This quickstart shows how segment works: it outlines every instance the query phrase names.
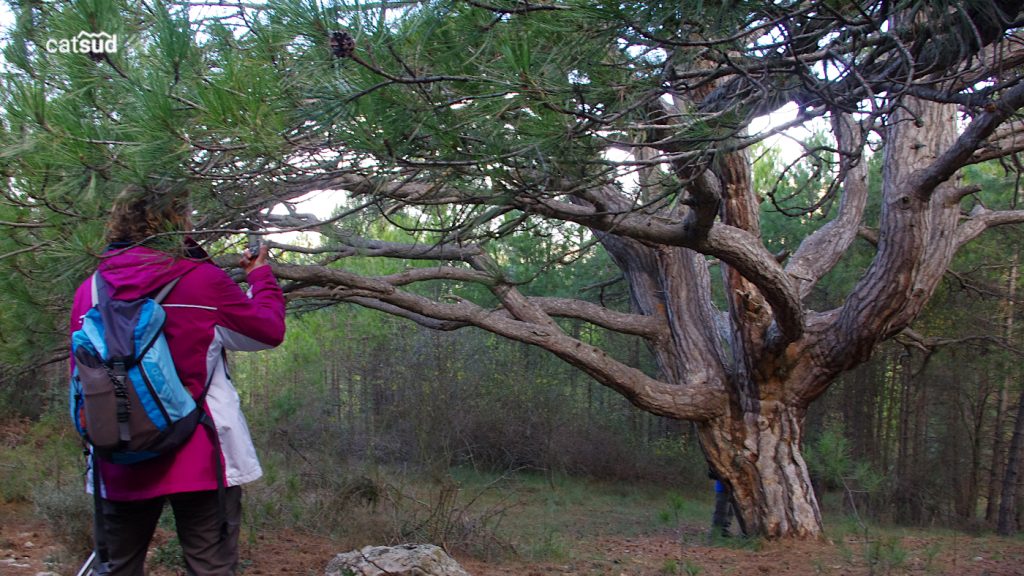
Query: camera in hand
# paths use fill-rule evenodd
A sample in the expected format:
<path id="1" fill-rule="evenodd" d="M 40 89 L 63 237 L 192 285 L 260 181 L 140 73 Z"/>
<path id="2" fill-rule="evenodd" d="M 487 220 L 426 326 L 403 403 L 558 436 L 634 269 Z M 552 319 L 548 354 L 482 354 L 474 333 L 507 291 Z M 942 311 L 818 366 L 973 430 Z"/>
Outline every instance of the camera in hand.
<path id="1" fill-rule="evenodd" d="M 254 259 L 258 257 L 260 252 L 260 249 L 263 243 L 261 237 L 255 234 L 249 234 L 248 237 L 247 249 L 249 253 L 250 258 Z"/>

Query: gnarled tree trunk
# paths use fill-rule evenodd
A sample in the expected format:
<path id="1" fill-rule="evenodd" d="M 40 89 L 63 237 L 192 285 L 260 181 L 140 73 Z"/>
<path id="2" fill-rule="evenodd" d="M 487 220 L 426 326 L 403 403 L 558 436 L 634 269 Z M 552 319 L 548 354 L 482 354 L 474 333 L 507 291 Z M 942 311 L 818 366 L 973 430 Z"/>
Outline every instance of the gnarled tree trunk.
<path id="1" fill-rule="evenodd" d="M 801 451 L 804 417 L 804 410 L 775 401 L 761 402 L 759 413 L 739 413 L 701 423 L 698 427 L 700 440 L 707 457 L 717 473 L 730 488 L 744 532 L 769 537 L 818 537 L 822 531 L 822 521 L 818 504 Z"/>
<path id="2" fill-rule="evenodd" d="M 712 303 L 707 259 L 689 248 L 654 247 L 608 234 L 600 238 L 629 281 L 635 311 L 667 327 L 667 336 L 649 341 L 666 381 L 682 385 L 699 381 L 719 394 L 706 396 L 703 417 L 697 418 L 699 435 L 710 465 L 731 489 L 741 523 L 748 532 L 773 537 L 818 537 L 822 531 L 821 516 L 802 451 L 805 407 L 825 390 L 837 374 L 865 360 L 878 342 L 901 331 L 919 312 L 936 287 L 957 246 L 955 233 L 959 211 L 948 183 L 923 191 L 916 187 L 922 171 L 956 140 L 955 111 L 950 107 L 908 99 L 906 108 L 895 114 L 887 135 L 883 205 L 877 257 L 843 307 L 826 313 L 812 313 L 801 322 L 802 332 L 787 342 L 780 313 L 765 296 L 764 285 L 754 281 L 741 260 L 720 263 L 729 309 L 720 313 Z M 853 240 L 866 198 L 866 158 L 844 157 L 845 193 L 836 226 L 822 231 L 795 254 L 789 266 L 795 286 L 783 287 L 806 296 Z M 740 152 L 721 156 L 700 179 L 679 170 L 695 182 L 695 197 L 720 198 L 720 217 L 723 225 L 758 237 L 758 202 L 751 184 L 749 159 Z M 841 150 L 853 150 L 861 140 L 859 129 L 847 117 L 837 116 L 833 124 Z"/>

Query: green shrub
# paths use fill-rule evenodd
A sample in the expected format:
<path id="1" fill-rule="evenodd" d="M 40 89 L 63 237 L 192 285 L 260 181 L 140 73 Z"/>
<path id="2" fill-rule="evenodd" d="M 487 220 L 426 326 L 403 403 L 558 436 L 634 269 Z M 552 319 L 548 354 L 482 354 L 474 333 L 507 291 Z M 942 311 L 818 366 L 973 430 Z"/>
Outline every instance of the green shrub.
<path id="1" fill-rule="evenodd" d="M 5 424 L 5 434 L 0 440 L 0 499 L 7 502 L 30 502 L 41 477 L 53 482 L 74 484 L 82 491 L 81 472 L 84 466 L 84 460 L 81 455 L 81 444 L 67 419 L 66 415 L 48 413 L 42 420 L 35 422 L 24 420 L 15 420 Z"/>
<path id="2" fill-rule="evenodd" d="M 847 478 L 854 470 L 855 464 L 850 455 L 850 448 L 841 425 L 830 425 L 824 429 L 815 441 L 807 446 L 804 454 L 810 473 L 817 478 L 829 489 L 839 489 L 843 487 Z"/>
<path id="3" fill-rule="evenodd" d="M 852 458 L 850 445 L 840 424 L 829 424 L 816 439 L 805 448 L 805 457 L 811 476 L 827 490 L 842 490 L 841 508 L 858 516 L 871 514 L 871 504 L 883 495 L 885 477 L 866 462 Z M 823 503 L 828 502 L 827 498 L 822 500 Z"/>
<path id="4" fill-rule="evenodd" d="M 909 553 L 902 545 L 898 538 L 890 537 L 882 537 L 868 543 L 865 552 L 865 559 L 870 567 L 872 573 L 889 574 L 902 569 L 908 560 Z"/>
<path id="5" fill-rule="evenodd" d="M 32 492 L 32 500 L 36 515 L 45 520 L 60 545 L 73 557 L 85 558 L 93 548 L 93 498 L 83 490 L 82 486 L 76 483 L 47 481 L 37 485 Z"/>
<path id="6" fill-rule="evenodd" d="M 536 561 L 564 561 L 568 559 L 570 555 L 570 544 L 562 534 L 552 529 L 548 529 L 544 533 L 542 538 L 530 545 L 526 551 L 525 556 L 531 560 Z"/>

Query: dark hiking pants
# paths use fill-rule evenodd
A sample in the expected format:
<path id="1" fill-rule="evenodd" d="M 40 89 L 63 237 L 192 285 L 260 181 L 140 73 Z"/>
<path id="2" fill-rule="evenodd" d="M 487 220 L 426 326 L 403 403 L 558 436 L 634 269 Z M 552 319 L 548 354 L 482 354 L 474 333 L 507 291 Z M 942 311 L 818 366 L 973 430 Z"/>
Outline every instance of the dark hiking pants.
<path id="1" fill-rule="evenodd" d="M 729 536 L 732 517 L 733 513 L 731 501 L 731 496 L 728 489 L 720 482 L 716 482 L 715 503 L 712 520 L 712 524 L 713 532 L 717 530 L 721 536 Z"/>
<path id="2" fill-rule="evenodd" d="M 184 553 L 187 575 L 192 576 L 234 576 L 238 563 L 238 542 L 241 519 L 241 487 L 226 488 L 225 499 L 227 534 L 222 537 L 217 490 L 174 494 L 142 501 L 102 501 L 102 506 L 109 557 L 109 571 L 102 574 L 113 576 L 143 576 L 146 553 L 165 503 L 169 502 L 174 513 L 177 535 Z"/>

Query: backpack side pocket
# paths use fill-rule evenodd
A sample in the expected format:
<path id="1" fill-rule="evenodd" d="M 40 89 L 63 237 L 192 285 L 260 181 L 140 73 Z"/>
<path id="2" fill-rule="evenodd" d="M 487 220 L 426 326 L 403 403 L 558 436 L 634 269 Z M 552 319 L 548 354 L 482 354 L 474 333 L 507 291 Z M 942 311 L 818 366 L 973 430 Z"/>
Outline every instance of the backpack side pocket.
<path id="1" fill-rule="evenodd" d="M 81 385 L 85 433 L 89 442 L 100 450 L 115 450 L 119 444 L 119 432 L 117 418 L 117 410 L 118 400 L 116 396 L 114 383 L 107 369 L 99 358 L 83 346 L 79 346 L 75 351 L 76 367 Z"/>

